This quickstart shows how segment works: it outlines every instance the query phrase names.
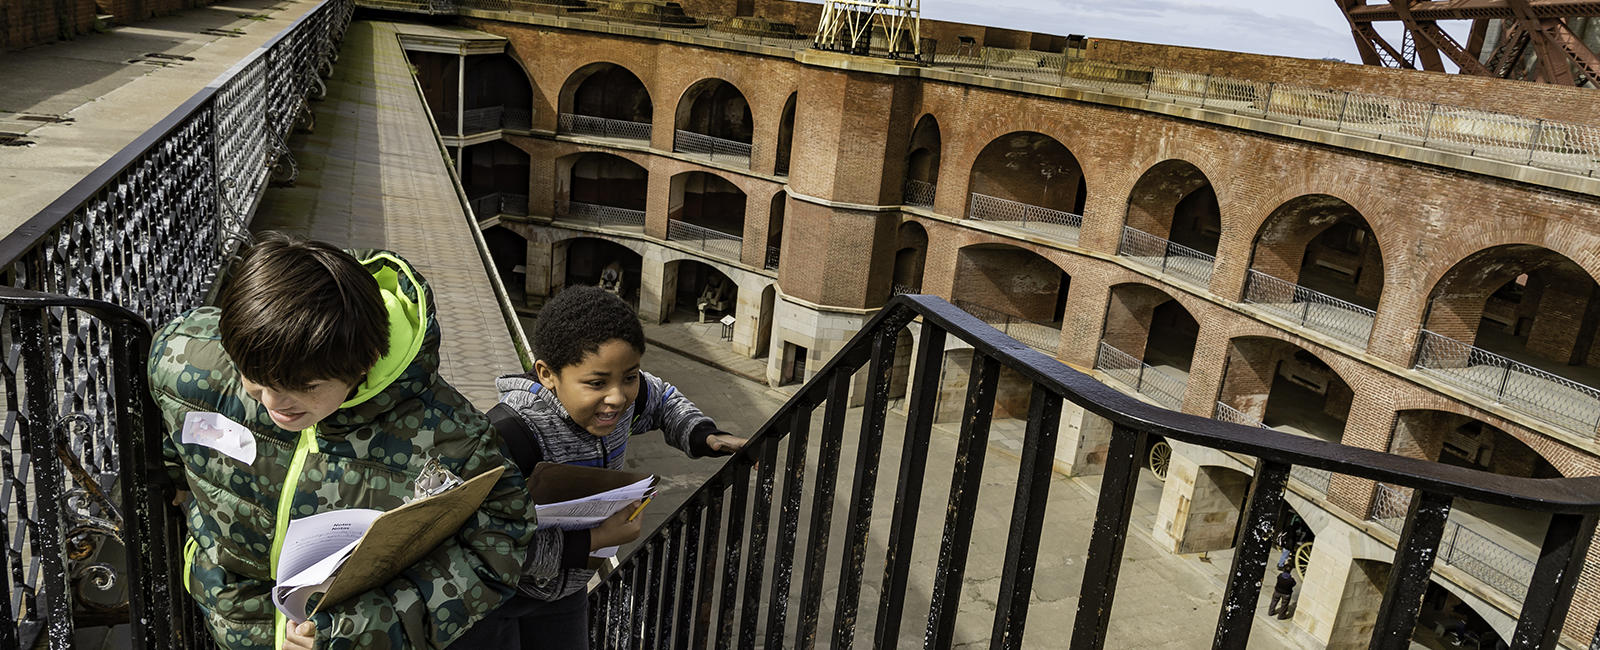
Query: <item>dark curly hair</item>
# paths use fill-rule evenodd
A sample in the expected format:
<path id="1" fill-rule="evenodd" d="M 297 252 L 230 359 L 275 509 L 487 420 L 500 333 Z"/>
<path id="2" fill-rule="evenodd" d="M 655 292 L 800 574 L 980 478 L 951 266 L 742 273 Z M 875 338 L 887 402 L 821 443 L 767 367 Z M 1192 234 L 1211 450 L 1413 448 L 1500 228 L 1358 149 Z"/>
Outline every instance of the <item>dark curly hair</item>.
<path id="1" fill-rule="evenodd" d="M 598 351 L 601 345 L 613 340 L 624 340 L 642 355 L 645 349 L 644 333 L 636 312 L 616 295 L 594 286 L 573 286 L 563 290 L 544 305 L 540 312 L 534 331 L 533 350 L 536 357 L 558 373 L 564 368 L 581 363 L 584 357 Z"/>

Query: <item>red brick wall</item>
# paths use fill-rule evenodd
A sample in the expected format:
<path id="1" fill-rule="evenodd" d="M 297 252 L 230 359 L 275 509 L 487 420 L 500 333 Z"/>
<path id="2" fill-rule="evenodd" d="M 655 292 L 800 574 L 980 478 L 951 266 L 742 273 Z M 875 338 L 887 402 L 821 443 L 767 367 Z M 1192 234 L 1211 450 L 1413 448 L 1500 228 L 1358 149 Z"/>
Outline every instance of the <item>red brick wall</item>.
<path id="1" fill-rule="evenodd" d="M 46 43 L 61 39 L 69 39 L 92 30 L 97 10 L 94 0 L 0 0 L 0 50 L 8 50 Z"/>

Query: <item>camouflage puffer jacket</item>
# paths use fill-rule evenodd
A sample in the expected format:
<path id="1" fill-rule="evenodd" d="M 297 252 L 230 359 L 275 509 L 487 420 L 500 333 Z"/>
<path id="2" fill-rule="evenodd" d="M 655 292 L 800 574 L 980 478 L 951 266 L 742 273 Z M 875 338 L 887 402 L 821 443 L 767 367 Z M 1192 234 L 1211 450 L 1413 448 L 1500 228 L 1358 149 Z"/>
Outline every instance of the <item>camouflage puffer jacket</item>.
<path id="1" fill-rule="evenodd" d="M 507 469 L 479 510 L 456 535 L 388 583 L 315 615 L 318 648 L 444 648 L 514 592 L 534 527 L 534 513 L 522 476 L 502 454 L 499 439 L 485 417 L 438 376 L 440 333 L 428 284 L 398 256 L 383 251 L 352 251 L 379 281 L 389 313 L 391 346 L 352 398 L 305 436 L 278 428 L 263 407 L 247 395 L 220 341 L 218 310 L 207 307 L 187 313 L 158 331 L 148 366 L 152 390 L 170 432 L 163 446 L 170 473 L 189 486 L 186 587 L 204 610 L 213 635 L 222 647 L 234 650 L 274 649 L 273 542 L 284 485 L 293 485 L 285 520 L 340 508 L 394 509 L 413 493 L 413 480 L 431 457 L 465 480 L 499 466 Z M 216 412 L 246 426 L 255 437 L 256 458 L 248 465 L 209 447 L 181 442 L 186 412 Z M 297 444 L 311 447 L 298 478 L 289 475 Z"/>

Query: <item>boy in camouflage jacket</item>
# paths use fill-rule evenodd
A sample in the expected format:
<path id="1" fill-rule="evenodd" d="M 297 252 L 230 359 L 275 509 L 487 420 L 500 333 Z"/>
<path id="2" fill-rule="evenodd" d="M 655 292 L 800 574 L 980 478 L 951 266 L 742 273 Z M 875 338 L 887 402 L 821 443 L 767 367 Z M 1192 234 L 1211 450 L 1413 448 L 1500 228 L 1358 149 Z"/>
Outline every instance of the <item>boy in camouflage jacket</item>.
<path id="1" fill-rule="evenodd" d="M 185 505 L 190 537 L 185 549 L 184 585 L 202 608 L 216 642 L 229 650 L 385 648 L 445 648 L 514 593 L 535 522 L 522 476 L 504 456 L 486 418 L 438 375 L 440 333 L 429 286 L 411 266 L 392 252 L 340 250 L 326 244 L 269 235 L 245 254 L 218 304 L 184 314 L 157 332 L 148 367 L 152 390 L 170 433 L 163 446 L 170 473 L 191 491 Z M 289 519 L 342 508 L 394 509 L 413 494 L 413 480 L 431 458 L 463 480 L 501 466 L 507 469 L 475 515 L 455 535 L 383 586 L 332 606 L 298 626 L 288 625 L 270 601 L 280 540 Z M 182 435 L 189 412 L 215 412 L 244 427 L 233 439 Z"/>

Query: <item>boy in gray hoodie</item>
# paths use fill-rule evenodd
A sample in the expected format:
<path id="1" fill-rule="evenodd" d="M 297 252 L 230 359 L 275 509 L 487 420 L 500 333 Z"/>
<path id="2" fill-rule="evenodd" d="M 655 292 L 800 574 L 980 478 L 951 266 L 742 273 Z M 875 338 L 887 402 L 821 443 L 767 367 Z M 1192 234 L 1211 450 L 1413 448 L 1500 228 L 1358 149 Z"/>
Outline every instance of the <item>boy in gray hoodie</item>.
<path id="1" fill-rule="evenodd" d="M 661 428 L 669 444 L 685 451 L 690 457 L 725 456 L 741 450 L 746 440 L 723 432 L 675 387 L 639 368 L 646 342 L 636 313 L 617 296 L 595 287 L 583 286 L 565 289 L 542 308 L 534 333 L 535 372 L 501 377 L 496 381 L 501 403 L 513 408 L 533 440 L 533 457 L 548 462 L 621 469 L 629 437 Z M 587 649 L 587 601 L 585 588 L 593 572 L 586 565 L 591 551 L 632 541 L 640 535 L 640 522 L 627 520 L 639 504 L 633 504 L 591 530 L 536 529 L 519 587 L 520 596 L 505 608 L 520 615 L 521 648 Z"/>

